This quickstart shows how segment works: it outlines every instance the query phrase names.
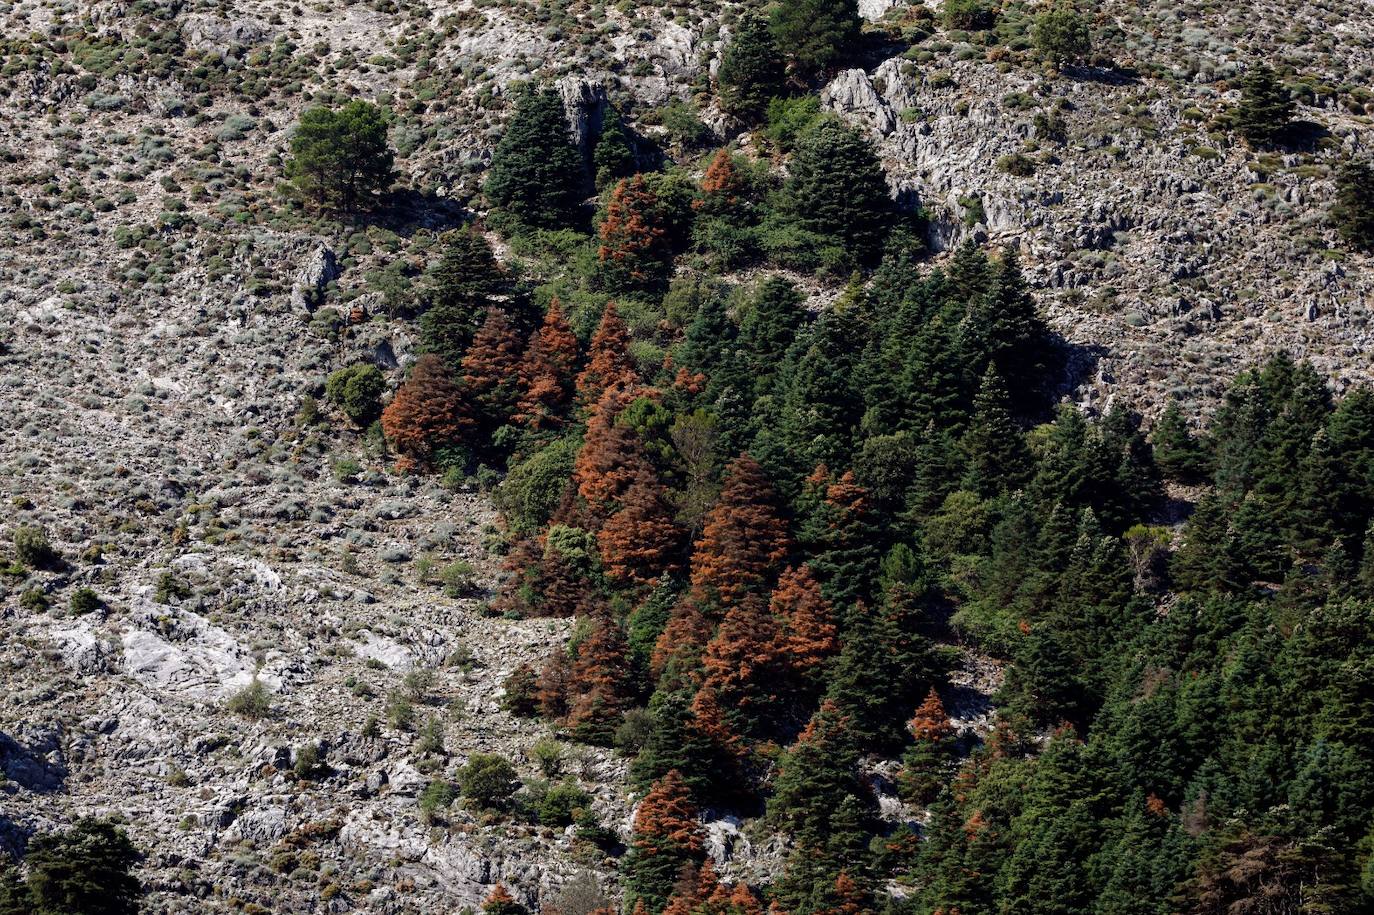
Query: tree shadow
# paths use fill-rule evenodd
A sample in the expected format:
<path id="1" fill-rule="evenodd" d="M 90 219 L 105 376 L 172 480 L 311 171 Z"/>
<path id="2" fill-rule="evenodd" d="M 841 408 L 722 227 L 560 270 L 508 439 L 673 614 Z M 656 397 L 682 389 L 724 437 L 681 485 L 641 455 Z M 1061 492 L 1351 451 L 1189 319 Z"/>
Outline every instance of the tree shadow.
<path id="1" fill-rule="evenodd" d="M 1142 84 L 1142 79 L 1137 69 L 1126 67 L 1111 67 L 1080 65 L 1071 65 L 1061 68 L 1061 75 L 1076 82 L 1094 83 L 1111 86 L 1135 86 Z"/>
<path id="2" fill-rule="evenodd" d="M 459 200 L 443 197 L 409 188 L 401 188 L 389 192 L 375 210 L 353 214 L 351 221 L 358 229 L 381 228 L 409 238 L 421 229 L 437 233 L 463 227 L 474 219 L 474 214 Z"/>
<path id="3" fill-rule="evenodd" d="M 1085 381 L 1097 373 L 1102 358 L 1110 354 L 1110 347 L 1100 344 L 1083 344 L 1071 342 L 1056 332 L 1052 332 L 1050 344 L 1058 355 L 1060 374 L 1057 384 L 1050 385 L 1049 392 L 1056 401 L 1080 388 Z"/>
<path id="4" fill-rule="evenodd" d="M 1331 136 L 1329 130 L 1322 125 L 1312 121 L 1300 120 L 1291 123 L 1285 130 L 1279 138 L 1278 147 L 1284 151 L 1315 153 L 1322 141 Z"/>

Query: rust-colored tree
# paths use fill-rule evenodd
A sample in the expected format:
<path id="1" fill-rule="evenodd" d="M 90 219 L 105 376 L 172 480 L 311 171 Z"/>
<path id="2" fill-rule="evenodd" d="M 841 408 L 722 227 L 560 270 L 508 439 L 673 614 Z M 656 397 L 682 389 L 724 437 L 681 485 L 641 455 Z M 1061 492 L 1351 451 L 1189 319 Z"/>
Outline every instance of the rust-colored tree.
<path id="1" fill-rule="evenodd" d="M 698 197 L 693 202 L 693 208 L 703 215 L 710 216 L 726 215 L 739 206 L 741 196 L 745 191 L 745 183 L 730 153 L 722 148 L 715 156 L 705 172 Z"/>
<path id="2" fill-rule="evenodd" d="M 776 492 L 758 463 L 747 454 L 743 454 L 727 468 L 724 485 L 715 504 L 706 516 L 701 537 L 695 546 L 691 572 L 692 597 L 702 603 L 726 606 L 738 603 L 747 595 L 767 587 L 790 548 L 787 526 L 778 509 Z"/>
<path id="3" fill-rule="evenodd" d="M 563 423 L 562 413 L 567 404 L 579 352 L 578 343 L 562 312 L 556 296 L 550 304 L 543 323 L 531 336 L 519 372 L 520 395 L 513 420 L 536 430 L 557 427 Z"/>
<path id="4" fill-rule="evenodd" d="M 577 643 L 568 684 L 568 713 L 563 723 L 576 739 L 589 743 L 608 744 L 632 693 L 629 680 L 628 645 L 622 628 L 604 609 L 599 608 L 590 621 L 590 632 Z"/>
<path id="5" fill-rule="evenodd" d="M 903 767 L 898 777 L 898 787 L 903 797 L 914 803 L 929 803 L 934 799 L 947 776 L 953 757 L 955 730 L 935 689 L 931 688 L 926 698 L 916 711 L 907 727 L 915 740 L 903 756 Z"/>
<path id="6" fill-rule="evenodd" d="M 776 622 L 763 598 L 757 595 L 749 595 L 727 609 L 722 621 L 706 649 L 703 660 L 705 676 L 703 688 L 712 690 L 717 696 L 731 727 L 739 733 L 750 734 L 758 732 L 766 714 L 776 704 L 778 687 L 782 685 L 783 660 L 779 651 L 779 634 Z"/>
<path id="7" fill-rule="evenodd" d="M 652 472 L 640 472 L 618 501 L 620 506 L 597 534 L 603 570 L 611 579 L 638 586 L 651 586 L 664 576 L 676 572 L 680 565 L 678 558 L 683 539 L 683 532 L 676 522 L 665 488 Z"/>
<path id="8" fill-rule="evenodd" d="M 671 668 L 696 682 L 698 676 L 696 670 L 704 648 L 711 635 L 711 623 L 704 614 L 698 602 L 690 599 L 681 599 L 674 605 L 666 625 L 656 642 L 651 661 L 651 673 L 658 678 Z"/>
<path id="9" fill-rule="evenodd" d="M 620 317 L 614 302 L 609 302 L 606 306 L 599 324 L 591 340 L 587 363 L 578 377 L 576 390 L 578 403 L 586 407 L 598 403 L 606 390 L 620 386 L 632 387 L 640 383 L 640 377 L 629 350 L 630 336 L 628 326 Z"/>
<path id="10" fill-rule="evenodd" d="M 612 192 L 604 219 L 599 230 L 600 245 L 598 251 L 603 277 L 609 288 L 618 291 L 652 288 L 662 283 L 666 277 L 671 259 L 669 240 L 659 201 L 643 175 L 637 174 L 618 183 Z"/>
<path id="11" fill-rule="evenodd" d="M 823 666 L 839 649 L 834 607 L 823 595 L 819 585 L 808 566 L 803 565 L 783 571 L 771 597 L 770 610 L 782 627 L 781 642 L 783 656 L 795 685 L 808 694 L 818 687 Z"/>
<path id="12" fill-rule="evenodd" d="M 537 693 L 540 712 L 544 718 L 555 721 L 564 719 L 568 711 L 569 685 L 571 675 L 571 665 L 567 652 L 557 647 L 547 658 L 540 672 Z"/>
<path id="13" fill-rule="evenodd" d="M 637 480 L 656 477 L 655 471 L 645 455 L 640 437 L 630 426 L 616 422 L 617 417 L 634 398 L 635 392 L 628 388 L 617 387 L 606 390 L 589 418 L 583 444 L 574 462 L 573 481 L 585 506 L 597 525 L 619 508 L 627 492 Z"/>
<path id="14" fill-rule="evenodd" d="M 679 880 L 695 871 L 703 859 L 704 843 L 697 812 L 681 774 L 675 768 L 654 784 L 636 811 L 633 822 L 630 847 L 622 869 L 627 902 L 643 902 L 650 912 L 662 911 Z"/>
<path id="15" fill-rule="evenodd" d="M 381 421 L 383 431 L 392 448 L 398 455 L 397 466 L 402 472 L 429 469 L 438 450 L 457 443 L 462 434 L 472 426 L 470 410 L 458 387 L 453 381 L 441 357 L 427 353 L 417 360 L 408 378 L 401 386 L 382 414 Z"/>
<path id="16" fill-rule="evenodd" d="M 521 341 L 509 319 L 503 311 L 492 308 L 487 310 L 483 323 L 461 361 L 461 379 L 466 393 L 489 430 L 509 421 L 519 395 L 518 373 L 521 366 Z"/>

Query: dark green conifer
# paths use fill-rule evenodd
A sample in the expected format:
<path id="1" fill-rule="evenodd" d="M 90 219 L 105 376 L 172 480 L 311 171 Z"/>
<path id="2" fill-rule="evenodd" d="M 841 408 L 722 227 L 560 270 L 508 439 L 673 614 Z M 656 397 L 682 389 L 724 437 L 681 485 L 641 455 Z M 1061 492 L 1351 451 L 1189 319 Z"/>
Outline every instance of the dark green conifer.
<path id="1" fill-rule="evenodd" d="M 572 143 L 570 129 L 561 97 L 553 89 L 527 89 L 518 96 L 515 109 L 494 152 L 485 187 L 489 199 L 524 225 L 537 228 L 557 228 L 569 225 L 575 220 L 586 179 L 582 158 Z"/>
<path id="2" fill-rule="evenodd" d="M 729 43 L 724 50 L 717 76 L 721 106 L 723 110 L 749 124 L 757 124 L 766 112 L 772 98 L 784 94 L 785 86 L 784 62 L 767 21 L 757 13 L 745 13 L 737 22 Z"/>

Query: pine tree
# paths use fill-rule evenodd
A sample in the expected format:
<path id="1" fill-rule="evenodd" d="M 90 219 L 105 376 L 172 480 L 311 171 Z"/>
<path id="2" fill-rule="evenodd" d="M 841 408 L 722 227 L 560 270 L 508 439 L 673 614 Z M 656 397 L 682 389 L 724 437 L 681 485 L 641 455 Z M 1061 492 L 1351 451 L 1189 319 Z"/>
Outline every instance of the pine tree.
<path id="1" fill-rule="evenodd" d="M 522 364 L 522 349 L 520 339 L 505 313 L 492 307 L 460 363 L 462 383 L 466 397 L 480 415 L 484 428 L 489 431 L 503 425 L 513 413 L 519 394 L 519 371 Z"/>
<path id="2" fill-rule="evenodd" d="M 628 647 L 623 630 L 606 612 L 598 611 L 590 623 L 590 632 L 577 644 L 567 685 L 568 711 L 563 723 L 577 740 L 590 743 L 609 744 L 632 692 L 632 686 L 629 680 Z"/>
<path id="3" fill-rule="evenodd" d="M 618 111 L 612 110 L 605 112 L 602 129 L 593 151 L 593 166 L 595 170 L 596 186 L 600 189 L 623 178 L 629 177 L 637 172 L 635 151 L 628 132 Z"/>
<path id="4" fill-rule="evenodd" d="M 774 40 L 801 73 L 808 77 L 835 66 L 858 37 L 861 23 L 858 13 L 857 0 L 797 0 L 774 7 L 770 24 Z"/>
<path id="5" fill-rule="evenodd" d="M 603 220 L 598 231 L 600 243 L 598 250 L 602 282 L 613 292 L 659 289 L 666 280 L 671 256 L 668 239 L 668 233 L 658 199 L 641 173 L 631 178 L 621 180 L 614 188 Z"/>
<path id="6" fill-rule="evenodd" d="M 724 50 L 717 76 L 720 103 L 723 110 L 748 124 L 757 124 L 762 119 L 772 98 L 785 93 L 783 59 L 766 20 L 758 14 L 746 13 L 737 21 L 733 35 Z"/>
<path id="7" fill-rule="evenodd" d="M 652 473 L 641 472 L 620 497 L 618 510 L 610 516 L 597 535 L 604 571 L 610 578 L 638 586 L 653 586 L 664 576 L 670 576 L 679 569 L 677 555 L 682 545 L 683 533 L 675 521 L 665 488 Z"/>
<path id="8" fill-rule="evenodd" d="M 822 584 L 822 590 L 826 597 L 837 606 L 845 607 L 857 600 L 872 595 L 885 546 L 867 492 L 856 481 L 852 470 L 836 479 L 821 465 L 807 480 L 802 502 L 805 515 L 798 532 L 799 542 L 811 557 L 808 565 Z"/>
<path id="9" fill-rule="evenodd" d="M 822 314 L 808 333 L 793 344 L 777 381 L 780 393 L 773 396 L 769 411 L 761 411 L 760 431 L 751 448 L 783 492 L 794 493 L 803 478 L 819 464 L 843 468 L 851 464 L 858 424 L 862 415 L 862 394 L 855 386 L 855 370 L 859 356 L 853 342 L 862 337 L 862 327 L 854 309 L 832 309 Z"/>
<path id="10" fill-rule="evenodd" d="M 494 151 L 485 187 L 486 194 L 495 205 L 507 211 L 523 224 L 540 228 L 557 228 L 569 225 L 575 220 L 586 178 L 582 159 L 572 141 L 566 113 L 560 95 L 552 89 L 531 89 L 521 93 L 501 139 Z"/>
<path id="11" fill-rule="evenodd" d="M 974 413 L 968 430 L 960 442 L 966 458 L 963 487 L 986 498 L 1016 489 L 1026 481 L 1033 460 L 1021 432 L 1008 411 L 1009 397 L 994 364 L 990 362 L 974 402 Z"/>
<path id="12" fill-rule="evenodd" d="M 32 907 L 22 910 L 37 915 L 65 915 L 69 913 L 96 915 L 137 915 L 142 888 L 132 871 L 140 855 L 124 831 L 108 821 L 81 818 L 66 832 L 41 835 L 30 841 L 24 861 L 28 873 L 26 884 Z"/>
<path id="13" fill-rule="evenodd" d="M 820 586 L 807 565 L 786 570 L 779 577 L 778 584 L 771 595 L 770 612 L 780 621 L 782 657 L 799 692 L 805 695 L 814 693 L 819 687 L 823 667 L 837 652 L 839 647 L 834 607 L 822 594 Z"/>
<path id="14" fill-rule="evenodd" d="M 1241 80 L 1242 99 L 1234 117 L 1235 127 L 1251 145 L 1266 146 L 1271 145 L 1287 131 L 1293 114 L 1294 103 L 1286 88 L 1271 68 L 1262 64 L 1251 68 Z"/>
<path id="15" fill-rule="evenodd" d="M 1336 198 L 1330 215 L 1341 237 L 1352 247 L 1367 251 L 1374 251 L 1374 168 L 1369 161 L 1347 162 L 1336 175 Z"/>
<path id="16" fill-rule="evenodd" d="M 752 595 L 728 607 L 720 625 L 706 648 L 703 660 L 704 677 L 703 688 L 711 690 L 724 711 L 729 726 L 738 734 L 757 734 L 765 716 L 772 709 L 777 699 L 775 691 L 779 684 L 783 659 L 779 651 L 779 635 L 776 621 L 763 598 Z"/>
<path id="17" fill-rule="evenodd" d="M 302 113 L 299 124 L 291 139 L 291 157 L 286 167 L 286 174 L 295 187 L 319 206 L 349 213 L 376 205 L 378 196 L 388 191 L 396 179 L 393 152 L 387 143 L 387 123 L 383 109 L 356 99 L 337 111 L 321 106 L 313 107 Z"/>
<path id="18" fill-rule="evenodd" d="M 914 803 L 928 804 L 933 800 L 946 779 L 948 767 L 952 758 L 954 729 L 948 718 L 945 708 L 933 686 L 907 726 L 915 740 L 902 757 L 903 768 L 897 780 L 903 797 Z"/>
<path id="19" fill-rule="evenodd" d="M 699 602 L 717 602 L 726 606 L 736 604 L 746 596 L 768 586 L 790 548 L 786 525 L 779 513 L 776 492 L 763 473 L 762 468 L 747 454 L 743 454 L 726 469 L 724 485 L 717 501 L 706 517 L 701 538 L 696 542 L 691 571 L 692 593 Z"/>
<path id="20" fill-rule="evenodd" d="M 513 420 L 536 430 L 558 427 L 563 421 L 562 413 L 568 402 L 579 351 L 578 343 L 562 313 L 556 296 L 550 304 L 542 325 L 532 334 L 519 370 L 520 397 Z"/>
<path id="21" fill-rule="evenodd" d="M 729 218 L 740 214 L 744 203 L 742 198 L 748 189 L 734 157 L 727 148 L 722 148 L 715 155 L 705 171 L 698 195 L 692 205 L 699 217 Z"/>
<path id="22" fill-rule="evenodd" d="M 381 415 L 381 425 L 388 442 L 398 455 L 397 467 L 403 471 L 421 470 L 430 467 L 438 451 L 456 444 L 472 423 L 470 410 L 459 389 L 453 382 L 442 359 L 431 353 L 418 358 L 410 374 Z"/>
<path id="23" fill-rule="evenodd" d="M 788 175 L 779 200 L 778 213 L 785 225 L 814 236 L 819 246 L 834 246 L 848 253 L 853 262 L 864 263 L 881 255 L 882 243 L 890 222 L 891 201 L 884 171 L 868 140 L 850 128 L 833 119 L 821 119 L 801 137 L 790 162 Z M 778 10 L 800 10 L 810 3 L 779 5 Z"/>
<path id="24" fill-rule="evenodd" d="M 447 232 L 440 239 L 443 249 L 442 257 L 428 273 L 427 309 L 420 317 L 420 336 L 423 351 L 438 354 L 455 370 L 487 313 L 508 290 L 508 279 L 500 268 L 486 239 L 474 226 L 463 230 Z"/>
<path id="25" fill-rule="evenodd" d="M 632 401 L 633 393 L 623 388 L 613 388 L 605 391 L 589 419 L 582 447 L 574 462 L 572 482 L 591 515 L 588 521 L 603 521 L 620 508 L 622 499 L 636 480 L 657 478 L 655 472 L 645 453 L 642 441 L 631 426 L 618 420 Z"/>
<path id="26" fill-rule="evenodd" d="M 748 371 L 754 380 L 754 392 L 756 396 L 769 393 L 774 379 L 788 351 L 807 319 L 802 297 L 791 283 L 780 277 L 769 277 L 756 288 L 749 301 L 739 329 L 739 343 L 746 355 Z"/>
<path id="27" fill-rule="evenodd" d="M 936 669 L 927 641 L 911 631 L 916 622 L 916 608 L 908 605 L 914 598 L 900 589 L 887 597 L 885 604 L 874 609 L 858 603 L 848 612 L 843 631 L 842 649 L 832 666 L 827 681 L 826 700 L 847 720 L 847 731 L 857 745 L 867 748 L 887 749 L 899 744 L 902 739 L 900 724 L 902 716 L 926 690 L 934 680 Z"/>
<path id="28" fill-rule="evenodd" d="M 643 902 L 650 912 L 661 912 L 685 869 L 698 867 L 702 859 L 704 844 L 696 809 L 680 773 L 673 769 L 655 784 L 635 811 L 629 850 L 622 867 L 627 905 Z"/>
<path id="29" fill-rule="evenodd" d="M 830 831 L 831 819 L 849 797 L 864 797 L 857 775 L 858 752 L 851 736 L 849 722 L 834 703 L 827 701 L 821 707 L 782 758 L 774 782 L 774 792 L 768 803 L 768 816 L 801 844 L 813 848 L 822 847 Z"/>
<path id="30" fill-rule="evenodd" d="M 1171 400 L 1152 431 L 1151 439 L 1156 463 L 1167 478 L 1184 483 L 1196 483 L 1205 477 L 1208 469 L 1208 458 L 1201 444 L 1190 432 L 1182 412 L 1177 403 Z"/>
<path id="31" fill-rule="evenodd" d="M 989 364 L 993 365 L 1012 395 L 1011 405 L 1015 413 L 1025 416 L 1036 414 L 1044 408 L 1044 391 L 1051 380 L 1050 335 L 1047 327 L 1039 316 L 1021 269 L 1016 249 L 1007 249 L 992 270 L 987 293 L 974 299 L 960 328 L 960 346 L 971 381 L 979 380 Z M 959 282 L 978 283 L 971 278 Z"/>
<path id="32" fill-rule="evenodd" d="M 579 404 L 588 405 L 597 403 L 607 389 L 622 386 L 628 387 L 639 383 L 639 374 L 629 351 L 629 329 L 618 313 L 615 303 L 610 301 L 606 306 L 590 344 L 587 364 L 577 379 L 577 399 Z"/>

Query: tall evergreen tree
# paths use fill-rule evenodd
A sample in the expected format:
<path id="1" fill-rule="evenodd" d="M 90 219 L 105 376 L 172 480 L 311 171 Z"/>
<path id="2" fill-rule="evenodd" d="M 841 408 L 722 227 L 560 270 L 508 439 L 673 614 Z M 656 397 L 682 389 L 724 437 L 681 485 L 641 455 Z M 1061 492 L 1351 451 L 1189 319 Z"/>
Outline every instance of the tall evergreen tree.
<path id="1" fill-rule="evenodd" d="M 572 142 L 569 124 L 560 95 L 552 89 L 527 89 L 518 96 L 515 109 L 494 152 L 485 187 L 488 199 L 524 224 L 536 228 L 557 228 L 569 225 L 575 220 L 586 179 L 583 161 Z"/>
<path id="2" fill-rule="evenodd" d="M 497 306 L 508 291 L 509 281 L 498 264 L 487 240 L 474 226 L 446 233 L 440 239 L 443 248 L 440 259 L 430 270 L 427 277 L 427 309 L 420 317 L 420 337 L 424 351 L 440 355 L 454 371 L 489 309 Z"/>
<path id="3" fill-rule="evenodd" d="M 1367 251 L 1374 250 L 1374 168 L 1369 161 L 1348 162 L 1338 171 L 1336 179 L 1336 198 L 1331 215 L 1338 231 L 1343 239 L 1353 247 Z"/>
<path id="4" fill-rule="evenodd" d="M 777 214 L 784 225 L 811 235 L 817 247 L 836 247 L 847 253 L 852 263 L 873 263 L 881 256 L 883 239 L 889 227 L 892 204 L 884 171 L 868 139 L 833 118 L 823 118 L 805 132 L 798 142 L 778 204 Z M 796 10 L 808 4 L 781 4 L 778 9 Z"/>
<path id="5" fill-rule="evenodd" d="M 796 0 L 774 6 L 770 25 L 776 43 L 804 76 L 809 77 L 834 67 L 858 38 L 861 24 L 856 0 Z"/>
<path id="6" fill-rule="evenodd" d="M 974 412 L 970 425 L 961 442 L 966 458 L 964 487 L 986 498 L 1015 489 L 1025 481 L 1031 465 L 1031 457 L 1020 430 L 1013 421 L 1008 410 L 1009 398 L 993 363 L 989 363 L 974 403 Z"/>
<path id="7" fill-rule="evenodd" d="M 722 110 L 750 124 L 757 124 L 766 112 L 768 104 L 773 97 L 783 94 L 785 77 L 783 57 L 775 43 L 767 21 L 757 13 L 745 13 L 736 23 L 733 35 L 724 50 L 717 76 Z"/>
<path id="8" fill-rule="evenodd" d="M 1287 89 L 1272 69 L 1264 65 L 1255 65 L 1241 79 L 1241 100 L 1234 117 L 1236 128 L 1251 145 L 1269 146 L 1279 139 L 1289 128 L 1294 108 L 1294 103 Z"/>
<path id="9" fill-rule="evenodd" d="M 702 859 L 704 843 L 696 809 L 680 773 L 674 770 L 655 783 L 638 807 L 634 817 L 629 850 L 623 865 L 627 906 L 642 901 L 650 912 L 661 912 L 672 894 L 673 888 L 686 869 L 698 866 Z"/>

